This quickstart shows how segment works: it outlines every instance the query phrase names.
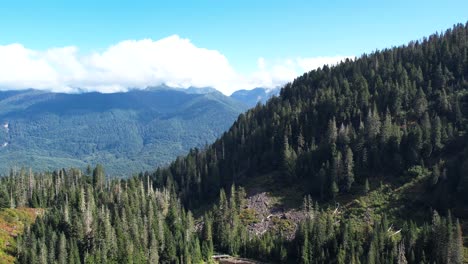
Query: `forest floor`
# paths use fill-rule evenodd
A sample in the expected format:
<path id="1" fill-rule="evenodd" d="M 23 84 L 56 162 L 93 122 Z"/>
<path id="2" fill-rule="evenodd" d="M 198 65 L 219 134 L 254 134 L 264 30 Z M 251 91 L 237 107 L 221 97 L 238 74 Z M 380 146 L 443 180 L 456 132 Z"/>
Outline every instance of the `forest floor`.
<path id="1" fill-rule="evenodd" d="M 16 241 L 16 237 L 23 232 L 26 225 L 32 224 L 35 220 L 37 216 L 42 215 L 44 211 L 43 209 L 27 208 L 16 208 L 14 209 L 7 208 L 3 209 L 0 209 L 0 264 L 15 263 Z"/>

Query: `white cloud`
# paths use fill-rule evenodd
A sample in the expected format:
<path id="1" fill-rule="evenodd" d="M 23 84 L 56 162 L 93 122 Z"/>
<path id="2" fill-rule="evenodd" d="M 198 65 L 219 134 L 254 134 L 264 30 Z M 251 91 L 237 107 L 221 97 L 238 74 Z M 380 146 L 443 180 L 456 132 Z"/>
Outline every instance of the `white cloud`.
<path id="1" fill-rule="evenodd" d="M 58 77 L 56 72 L 49 64 L 45 58 L 33 50 L 29 50 L 18 44 L 10 44 L 12 45 L 1 46 L 0 51 L 0 83 L 4 86 L 15 88 L 22 88 L 32 86 L 39 88 L 45 88 L 51 85 L 56 85 L 55 81 Z"/>
<path id="2" fill-rule="evenodd" d="M 213 87 L 228 95 L 238 89 L 247 89 L 257 87 L 276 87 L 292 80 L 302 73 L 326 64 L 333 64 L 346 58 L 341 56 L 329 57 L 286 59 L 271 63 L 262 57 L 257 60 L 258 70 L 248 75 L 241 75 L 231 66 L 227 58 L 220 51 L 206 49 L 197 47 L 188 40 L 174 35 L 163 39 L 155 41 L 148 39 L 122 41 L 100 53 L 96 52 L 80 56 L 78 48 L 73 46 L 56 48 L 52 48 L 45 51 L 37 51 L 25 48 L 22 44 L 0 45 L 0 88 L 5 89 L 18 89 L 27 88 L 46 89 L 59 92 L 95 91 L 108 92 L 126 91 L 130 88 L 142 88 L 164 84 L 173 87 Z"/>
<path id="3" fill-rule="evenodd" d="M 330 57 L 317 57 L 305 58 L 287 59 L 270 62 L 266 61 L 263 57 L 259 58 L 257 62 L 258 66 L 258 70 L 251 74 L 247 79 L 246 85 L 250 88 L 255 87 L 259 87 L 272 88 L 277 87 L 291 81 L 298 76 L 306 72 L 316 69 L 325 65 L 331 66 L 336 64 L 349 58 L 350 59 L 355 58 L 352 56 L 334 56 Z"/>

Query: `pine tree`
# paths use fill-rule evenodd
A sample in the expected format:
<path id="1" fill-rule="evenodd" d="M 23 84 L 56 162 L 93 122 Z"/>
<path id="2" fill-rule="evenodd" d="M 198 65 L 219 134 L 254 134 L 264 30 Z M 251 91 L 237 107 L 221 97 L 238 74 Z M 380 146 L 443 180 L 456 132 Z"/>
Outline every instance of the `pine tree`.
<path id="1" fill-rule="evenodd" d="M 105 178 L 105 175 L 103 166 L 101 164 L 97 164 L 94 170 L 93 171 L 93 185 L 96 189 L 101 190 L 102 190 Z"/>
<path id="2" fill-rule="evenodd" d="M 191 241 L 193 241 L 192 248 L 192 263 L 202 263 L 203 260 L 200 246 L 200 242 L 199 242 L 198 238 L 196 238 Z"/>
<path id="3" fill-rule="evenodd" d="M 46 244 L 42 238 L 41 241 L 39 245 L 39 263 L 43 264 L 47 264 L 47 257 L 48 253 L 47 252 L 47 248 Z"/>
<path id="4" fill-rule="evenodd" d="M 365 78 L 361 75 L 357 77 L 355 81 L 356 90 L 358 91 L 358 103 L 361 108 L 366 108 L 369 104 L 369 98 L 370 96 L 368 84 Z"/>
<path id="5" fill-rule="evenodd" d="M 309 254 L 310 249 L 309 242 L 308 234 L 307 230 L 305 230 L 303 236 L 303 240 L 301 254 L 301 263 L 304 264 L 310 264 L 311 262 L 311 260 L 309 258 Z"/>
<path id="6" fill-rule="evenodd" d="M 346 191 L 350 191 L 351 187 L 354 182 L 354 165 L 353 154 L 351 148 L 348 147 L 346 151 L 345 162 L 344 161 L 345 167 L 345 177 Z"/>
<path id="7" fill-rule="evenodd" d="M 297 150 L 296 152 L 300 155 L 305 149 L 305 140 L 302 134 L 303 133 L 299 133 L 298 137 L 297 138 Z"/>
<path id="8" fill-rule="evenodd" d="M 60 233 L 59 237 L 58 254 L 58 263 L 61 264 L 67 264 L 68 262 L 67 242 L 67 241 L 64 233 Z"/>
<path id="9" fill-rule="evenodd" d="M 294 150 L 289 144 L 289 142 L 287 137 L 285 134 L 284 139 L 284 143 L 282 155 L 282 167 L 287 176 L 287 179 L 291 180 L 292 178 L 295 174 L 295 165 L 297 156 Z"/>
<path id="10" fill-rule="evenodd" d="M 463 243 L 463 239 L 461 226 L 458 219 L 457 220 L 455 226 L 455 232 L 453 238 L 451 249 L 452 249 L 451 256 L 452 254 L 452 263 L 456 264 L 460 264 L 464 263 L 464 259 L 463 250 L 464 250 Z"/>
<path id="11" fill-rule="evenodd" d="M 368 178 L 365 179 L 364 189 L 364 193 L 367 194 L 369 193 L 370 189 Z"/>
<path id="12" fill-rule="evenodd" d="M 330 192 L 332 199 L 335 199 L 339 191 L 339 189 L 335 181 L 333 180 L 330 186 Z"/>
<path id="13" fill-rule="evenodd" d="M 149 247 L 148 252 L 149 250 L 148 262 L 151 263 L 159 263 L 159 254 L 158 250 L 159 248 L 157 239 L 155 234 L 153 230 L 152 230 L 150 234 L 150 240 Z"/>
<path id="14" fill-rule="evenodd" d="M 415 108 L 414 106 L 415 113 L 418 117 L 422 117 L 425 112 L 427 111 L 428 103 L 426 96 L 423 90 L 420 88 L 416 96 L 416 100 L 414 104 Z"/>
<path id="15" fill-rule="evenodd" d="M 327 144 L 331 145 L 336 143 L 337 138 L 338 134 L 335 118 L 333 118 L 328 122 L 327 139 Z"/>
<path id="16" fill-rule="evenodd" d="M 445 89 L 443 89 L 439 92 L 438 93 L 438 103 L 439 111 L 442 113 L 449 113 L 451 110 L 450 102 L 449 102 Z"/>
<path id="17" fill-rule="evenodd" d="M 376 105 L 374 105 L 373 110 L 369 111 L 366 122 L 366 123 L 367 134 L 370 140 L 374 139 L 379 135 L 381 127 L 380 117 L 377 109 Z"/>
<path id="18" fill-rule="evenodd" d="M 442 68 L 441 64 L 438 64 L 436 68 L 435 68 L 433 85 L 435 90 L 439 91 L 445 88 L 446 81 L 445 78 Z"/>
<path id="19" fill-rule="evenodd" d="M 460 103 L 459 100 L 458 95 L 452 97 L 452 105 L 453 115 L 455 122 L 456 125 L 460 125 L 463 120 L 463 114 L 460 107 Z"/>
<path id="20" fill-rule="evenodd" d="M 443 147 L 442 142 L 442 131 L 441 133 L 442 128 L 441 121 L 439 117 L 440 116 L 435 116 L 433 123 L 432 135 L 432 139 L 434 147 L 437 151 L 440 151 L 442 148 Z"/>
<path id="21" fill-rule="evenodd" d="M 431 142 L 431 137 L 432 133 L 431 124 L 428 112 L 424 112 L 422 120 L 421 125 L 423 136 L 423 142 L 427 144 L 430 144 Z"/>
<path id="22" fill-rule="evenodd" d="M 8 193 L 6 189 L 2 188 L 1 190 L 0 188 L 0 208 L 9 208 L 10 206 L 10 198 Z"/>
<path id="23" fill-rule="evenodd" d="M 400 242 L 400 243 L 398 247 L 398 254 L 397 263 L 400 264 L 407 264 L 408 262 L 405 255 L 405 247 L 404 242 Z"/>
<path id="24" fill-rule="evenodd" d="M 381 133 L 381 137 L 382 141 L 384 144 L 387 143 L 392 135 L 392 119 L 390 113 L 391 112 L 387 109 L 385 117 L 383 124 Z"/>
<path id="25" fill-rule="evenodd" d="M 376 264 L 377 252 L 376 248 L 375 248 L 376 246 L 374 241 L 373 240 L 370 244 L 369 251 L 368 249 L 367 256 L 367 263 L 370 264 Z"/>
<path id="26" fill-rule="evenodd" d="M 48 247 L 47 245 L 48 251 L 48 263 L 55 263 L 56 257 L 56 238 L 56 234 L 55 231 L 49 239 L 48 242 Z M 34 262 L 35 261 L 31 262 L 34 263 Z"/>
<path id="27" fill-rule="evenodd" d="M 438 183 L 441 172 L 441 169 L 439 163 L 437 163 L 433 166 L 432 171 L 432 176 L 431 183 L 432 185 L 436 185 Z"/>
<path id="28" fill-rule="evenodd" d="M 204 219 L 203 217 L 204 221 L 203 230 L 202 229 L 203 234 L 202 239 L 203 237 L 202 244 L 202 253 L 203 259 L 207 261 L 212 259 L 211 258 L 212 254 L 213 256 L 213 244 L 212 225 L 212 221 L 209 215 L 205 214 Z"/>

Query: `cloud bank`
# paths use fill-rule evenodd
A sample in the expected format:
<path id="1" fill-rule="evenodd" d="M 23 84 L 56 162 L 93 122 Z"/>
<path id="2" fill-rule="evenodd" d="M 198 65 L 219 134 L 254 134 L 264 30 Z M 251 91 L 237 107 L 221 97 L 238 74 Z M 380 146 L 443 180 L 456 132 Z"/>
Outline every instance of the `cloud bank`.
<path id="1" fill-rule="evenodd" d="M 239 89 L 248 89 L 258 87 L 272 88 L 285 84 L 304 72 L 312 70 L 327 64 L 332 65 L 352 56 L 342 56 L 286 59 L 273 61 L 268 61 L 263 58 L 258 58 L 256 71 L 246 74 L 239 74 L 230 64 L 227 58 L 219 51 L 196 47 L 190 40 L 174 35 L 155 41 L 150 39 L 136 40 L 126 40 L 109 47 L 102 52 L 95 52 L 88 54 L 79 54 L 78 48 L 73 46 L 54 48 L 43 51 L 38 51 L 29 49 L 20 44 L 0 45 L 0 86 L 2 90 L 33 88 L 69 93 L 87 91 L 96 91 L 107 93 L 138 89 L 165 84 L 172 87 L 185 88 L 190 86 L 197 87 L 213 87 L 228 95 Z"/>

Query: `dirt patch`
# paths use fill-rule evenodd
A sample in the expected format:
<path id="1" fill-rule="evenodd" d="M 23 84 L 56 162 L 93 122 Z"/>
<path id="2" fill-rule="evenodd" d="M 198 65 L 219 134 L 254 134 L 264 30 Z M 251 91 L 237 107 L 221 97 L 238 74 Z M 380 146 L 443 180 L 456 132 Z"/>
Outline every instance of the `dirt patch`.
<path id="1" fill-rule="evenodd" d="M 230 257 L 230 258 L 219 260 L 219 262 L 217 263 L 224 264 L 260 264 L 260 262 L 255 262 L 257 261 L 241 258 Z"/>
<path id="2" fill-rule="evenodd" d="M 258 236 L 263 234 L 269 230 L 275 230 L 282 233 L 284 235 L 289 239 L 293 239 L 299 222 L 300 222 L 306 218 L 306 214 L 302 210 L 292 209 L 288 209 L 275 202 L 275 201 L 267 192 L 261 192 L 247 198 L 246 208 L 245 206 L 246 213 L 250 211 L 255 213 L 255 221 L 251 221 L 248 224 L 248 229 L 249 233 Z"/>

